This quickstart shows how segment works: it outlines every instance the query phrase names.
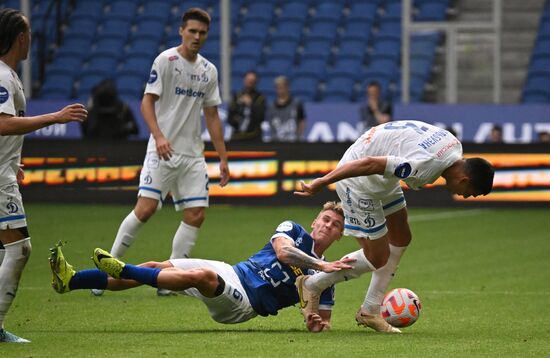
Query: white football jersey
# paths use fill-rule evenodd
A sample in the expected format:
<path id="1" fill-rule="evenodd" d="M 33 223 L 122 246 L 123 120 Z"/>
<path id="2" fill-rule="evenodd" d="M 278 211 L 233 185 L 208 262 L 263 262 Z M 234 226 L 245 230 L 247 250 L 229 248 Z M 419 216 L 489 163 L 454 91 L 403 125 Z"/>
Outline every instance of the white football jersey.
<path id="1" fill-rule="evenodd" d="M 381 156 L 388 157 L 384 175 L 371 175 L 345 179 L 347 184 L 373 194 L 373 197 L 383 197 L 387 194 L 394 191 L 401 179 L 411 188 L 417 190 L 427 184 L 433 183 L 436 179 L 440 177 L 443 171 L 462 158 L 462 146 L 459 140 L 448 131 L 420 121 L 395 121 L 373 127 L 362 135 L 346 152 L 338 165 L 351 161 L 371 156 Z"/>
<path id="2" fill-rule="evenodd" d="M 203 155 L 204 144 L 201 138 L 201 111 L 203 107 L 210 107 L 222 104 L 219 92 L 217 70 L 215 66 L 199 54 L 194 63 L 189 62 L 178 53 L 175 46 L 162 52 L 155 60 L 152 66 L 149 79 L 144 92 L 157 95 L 159 99 L 155 105 L 155 110 L 159 127 L 163 134 L 170 142 L 175 153 L 184 155 L 197 157 Z M 155 140 L 151 134 L 149 141 L 147 151 L 156 151 Z"/>
<path id="3" fill-rule="evenodd" d="M 26 108 L 26 101 L 22 84 L 16 72 L 0 60 L 0 113 L 6 114 L 17 117 L 24 117 Z M 6 184 L 11 183 L 16 181 L 16 176 L 21 159 L 21 153 L 24 135 L 7 135 L 5 136 L 0 136 L 0 186 Z"/>

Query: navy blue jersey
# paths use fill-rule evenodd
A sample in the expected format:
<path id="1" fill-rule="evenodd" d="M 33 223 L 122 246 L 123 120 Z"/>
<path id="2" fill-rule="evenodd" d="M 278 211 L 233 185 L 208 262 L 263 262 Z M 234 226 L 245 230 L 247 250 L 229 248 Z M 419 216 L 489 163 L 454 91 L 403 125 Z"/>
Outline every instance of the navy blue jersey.
<path id="1" fill-rule="evenodd" d="M 305 274 L 315 274 L 315 270 L 291 266 L 283 263 L 278 260 L 270 240 L 262 249 L 247 260 L 233 266 L 248 296 L 252 306 L 257 313 L 262 316 L 277 315 L 277 310 L 299 303 L 299 297 L 295 285 L 295 280 L 297 276 Z M 308 255 L 319 259 L 314 252 L 314 240 L 303 227 L 291 221 L 285 221 L 279 225 L 271 239 L 282 236 L 293 241 L 296 247 Z M 334 305 L 334 285 L 322 292 L 320 303 L 321 308 Z"/>

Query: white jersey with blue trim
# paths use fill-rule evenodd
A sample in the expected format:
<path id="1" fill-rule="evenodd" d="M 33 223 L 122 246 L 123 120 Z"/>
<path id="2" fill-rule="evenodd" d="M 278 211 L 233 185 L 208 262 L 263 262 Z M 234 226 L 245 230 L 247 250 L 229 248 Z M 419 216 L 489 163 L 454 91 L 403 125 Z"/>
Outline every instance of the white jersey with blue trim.
<path id="1" fill-rule="evenodd" d="M 347 184 L 357 187 L 372 194 L 373 198 L 379 197 L 381 198 L 394 191 L 399 185 L 399 181 L 403 180 L 411 189 L 417 190 L 439 178 L 444 170 L 463 157 L 462 146 L 459 140 L 447 130 L 419 121 L 395 121 L 373 127 L 362 135 L 346 152 L 338 165 L 371 156 L 382 156 L 388 158 L 384 175 L 371 175 L 345 179 Z"/>
<path id="2" fill-rule="evenodd" d="M 22 84 L 16 72 L 11 69 L 8 65 L 0 60 L 0 113 L 18 117 L 24 117 L 26 108 L 26 101 Z M 6 184 L 15 182 L 17 173 L 21 159 L 21 153 L 24 135 L 7 135 L 5 136 L 0 136 L 0 186 Z"/>
<path id="3" fill-rule="evenodd" d="M 271 239 L 262 249 L 247 260 L 233 266 L 248 296 L 252 306 L 257 313 L 262 316 L 277 315 L 277 311 L 285 307 L 291 306 L 299 302 L 299 298 L 295 285 L 295 277 L 306 274 L 313 274 L 318 271 L 288 265 L 279 261 L 274 250 L 271 242 L 274 238 L 283 237 L 293 241 L 296 247 L 308 255 L 313 257 L 318 258 L 314 251 L 315 243 L 313 239 L 303 227 L 291 221 L 285 221 L 279 225 Z M 319 309 L 330 310 L 334 303 L 334 285 L 322 291 Z"/>
<path id="4" fill-rule="evenodd" d="M 159 99 L 155 105 L 155 111 L 159 128 L 170 143 L 175 153 L 193 157 L 203 156 L 204 145 L 201 135 L 201 111 L 203 107 L 212 107 L 221 104 L 218 83 L 218 74 L 215 66 L 199 54 L 193 63 L 188 61 L 179 54 L 175 46 L 164 51 L 158 55 L 153 64 L 145 91 L 146 93 L 158 95 Z M 148 152 L 156 150 L 156 142 L 151 134 L 147 148 Z"/>

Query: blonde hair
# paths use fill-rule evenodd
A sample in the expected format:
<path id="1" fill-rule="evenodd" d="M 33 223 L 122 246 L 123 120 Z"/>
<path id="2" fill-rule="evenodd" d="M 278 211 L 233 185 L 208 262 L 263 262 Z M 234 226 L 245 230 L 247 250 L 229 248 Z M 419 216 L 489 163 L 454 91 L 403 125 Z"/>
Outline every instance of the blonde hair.
<path id="1" fill-rule="evenodd" d="M 341 203 L 342 202 L 328 201 L 323 205 L 322 210 L 321 212 L 329 210 L 333 211 L 339 215 L 343 218 L 345 218 L 343 209 Z"/>

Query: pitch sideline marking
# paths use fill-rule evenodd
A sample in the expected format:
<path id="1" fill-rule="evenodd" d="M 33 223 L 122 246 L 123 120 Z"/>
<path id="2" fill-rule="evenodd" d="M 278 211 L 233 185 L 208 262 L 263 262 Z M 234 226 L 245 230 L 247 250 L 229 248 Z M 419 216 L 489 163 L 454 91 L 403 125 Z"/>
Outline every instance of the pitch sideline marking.
<path id="1" fill-rule="evenodd" d="M 458 210 L 442 212 L 433 214 L 429 214 L 411 215 L 409 218 L 409 222 L 417 222 L 437 220 L 442 220 L 446 219 L 459 217 L 472 216 L 477 215 L 483 212 L 487 212 L 491 210 L 485 209 L 474 209 L 470 210 L 458 211 Z"/>

